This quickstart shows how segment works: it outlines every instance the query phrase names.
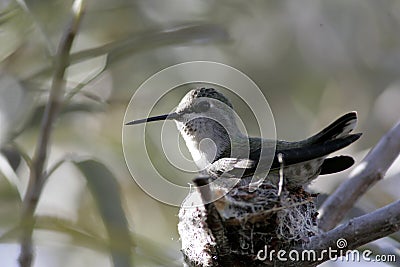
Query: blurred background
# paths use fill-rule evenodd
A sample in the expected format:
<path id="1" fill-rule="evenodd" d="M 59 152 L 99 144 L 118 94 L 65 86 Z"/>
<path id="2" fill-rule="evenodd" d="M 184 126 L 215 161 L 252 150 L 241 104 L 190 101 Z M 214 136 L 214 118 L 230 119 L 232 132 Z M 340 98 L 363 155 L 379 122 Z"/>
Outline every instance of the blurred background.
<path id="1" fill-rule="evenodd" d="M 245 73 L 261 88 L 274 114 L 278 139 L 297 140 L 307 137 L 348 111 L 357 110 L 359 117 L 358 131 L 364 133 L 360 140 L 341 152 L 354 155 L 358 163 L 400 117 L 400 0 L 340 0 L 332 1 L 302 0 L 247 1 L 229 0 L 209 1 L 189 0 L 111 0 L 87 1 L 86 13 L 73 47 L 71 61 L 67 73 L 66 101 L 54 129 L 47 167 L 53 171 L 42 193 L 36 213 L 38 217 L 34 238 L 36 249 L 34 266 L 114 266 L 108 248 L 126 245 L 126 232 L 132 240 L 132 266 L 182 266 L 177 221 L 178 208 L 163 204 L 146 195 L 135 183 L 127 169 L 123 155 L 121 135 L 125 111 L 131 97 L 145 80 L 162 69 L 185 61 L 206 60 L 227 64 Z M 0 0 L 0 148 L 0 266 L 16 266 L 19 252 L 18 237 L 12 230 L 18 223 L 23 195 L 29 175 L 27 163 L 35 148 L 41 118 L 53 75 L 52 61 L 61 36 L 70 18 L 71 0 L 22 1 Z M 385 178 L 360 200 L 350 216 L 359 216 L 399 199 L 400 160 L 396 160 Z M 321 177 L 310 187 L 317 192 L 329 194 L 349 175 L 348 171 L 339 174 Z M 398 253 L 400 238 L 398 233 L 366 246 L 378 254 Z M 186 91 L 174 91 L 156 106 L 155 113 L 167 113 L 175 106 Z M 173 172 L 174 178 L 189 182 L 193 174 Z M 147 146 L 151 155 L 162 153 L 161 146 Z M 158 143 L 159 132 L 153 130 L 148 139 Z M 354 263 L 328 262 L 325 266 L 358 265 Z M 155 158 L 161 173 L 168 163 Z M 86 159 L 84 163 L 76 164 L 77 160 Z M 239 105 L 238 113 L 245 112 Z"/>

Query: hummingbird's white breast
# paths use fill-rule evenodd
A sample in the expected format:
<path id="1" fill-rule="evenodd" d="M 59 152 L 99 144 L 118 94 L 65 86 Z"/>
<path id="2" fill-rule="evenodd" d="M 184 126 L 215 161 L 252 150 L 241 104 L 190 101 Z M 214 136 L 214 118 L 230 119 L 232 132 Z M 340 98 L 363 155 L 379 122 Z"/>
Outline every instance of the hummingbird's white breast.
<path id="1" fill-rule="evenodd" d="M 198 132 L 195 134 L 191 134 L 188 132 L 186 123 L 182 122 L 176 121 L 177 127 L 185 142 L 188 149 L 191 154 L 193 160 L 199 169 L 203 170 L 210 166 L 209 165 L 213 163 L 220 153 L 220 148 L 216 142 L 212 139 L 210 137 L 204 136 Z"/>

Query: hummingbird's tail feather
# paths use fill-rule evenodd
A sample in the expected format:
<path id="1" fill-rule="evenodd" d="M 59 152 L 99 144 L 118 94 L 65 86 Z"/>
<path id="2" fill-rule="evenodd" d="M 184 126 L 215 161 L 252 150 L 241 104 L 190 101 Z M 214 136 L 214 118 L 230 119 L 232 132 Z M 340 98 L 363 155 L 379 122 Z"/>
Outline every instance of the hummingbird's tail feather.
<path id="1" fill-rule="evenodd" d="M 306 145 L 294 148 L 282 149 L 277 151 L 277 154 L 280 153 L 282 154 L 285 165 L 290 165 L 299 163 L 319 158 L 324 157 L 328 155 L 349 145 L 359 139 L 362 134 L 358 133 L 359 134 L 348 134 L 347 136 L 338 138 L 331 140 L 326 141 L 322 144 L 318 143 L 310 143 Z M 272 165 L 272 169 L 279 168 L 280 164 L 277 157 L 274 158 Z"/>
<path id="2" fill-rule="evenodd" d="M 321 167 L 320 175 L 330 174 L 340 172 L 347 169 L 353 165 L 354 163 L 354 159 L 350 156 L 338 156 L 334 157 L 325 159 Z"/>
<path id="3" fill-rule="evenodd" d="M 354 111 L 346 114 L 340 117 L 328 126 L 318 133 L 303 141 L 302 142 L 310 144 L 319 144 L 324 143 L 327 141 L 347 136 L 356 127 L 357 121 L 357 113 Z"/>

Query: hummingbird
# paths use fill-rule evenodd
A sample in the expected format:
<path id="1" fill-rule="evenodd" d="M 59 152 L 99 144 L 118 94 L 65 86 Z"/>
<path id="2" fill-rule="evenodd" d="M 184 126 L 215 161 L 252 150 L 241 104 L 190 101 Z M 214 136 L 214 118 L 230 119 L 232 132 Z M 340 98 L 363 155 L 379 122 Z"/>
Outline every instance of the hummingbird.
<path id="1" fill-rule="evenodd" d="M 238 126 L 233 106 L 227 97 L 215 89 L 203 87 L 190 90 L 182 99 L 172 113 L 130 121 L 125 125 L 133 125 L 155 121 L 170 120 L 174 121 L 190 152 L 193 159 L 200 171 L 215 179 L 222 177 L 234 178 L 242 180 L 247 180 L 257 174 L 266 172 L 266 179 L 276 184 L 279 180 L 281 168 L 285 179 L 285 186 L 290 189 L 304 186 L 308 184 L 320 175 L 330 174 L 342 171 L 354 165 L 354 159 L 350 156 L 327 157 L 332 153 L 345 147 L 358 140 L 362 133 L 351 134 L 357 123 L 357 113 L 353 111 L 343 115 L 315 135 L 300 141 L 293 141 L 275 140 L 248 136 L 242 132 Z"/>

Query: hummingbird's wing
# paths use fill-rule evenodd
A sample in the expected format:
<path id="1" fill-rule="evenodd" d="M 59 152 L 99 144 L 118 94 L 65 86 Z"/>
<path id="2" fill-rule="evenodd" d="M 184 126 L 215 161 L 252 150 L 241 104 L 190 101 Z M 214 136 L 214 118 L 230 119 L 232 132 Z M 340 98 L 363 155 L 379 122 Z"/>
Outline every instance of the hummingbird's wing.
<path id="1" fill-rule="evenodd" d="M 323 159 L 317 169 L 309 170 L 314 174 L 318 172 L 318 174 L 328 174 L 342 171 L 353 165 L 354 161 L 352 157 L 348 156 L 341 156 L 329 158 L 325 158 L 330 154 L 347 146 L 356 141 L 361 136 L 360 132 L 359 134 L 348 134 L 347 136 L 323 142 L 308 143 L 304 142 L 302 146 L 293 141 L 293 146 L 288 145 L 288 142 L 285 142 L 285 146 L 278 144 L 271 163 L 271 156 L 267 152 L 265 159 L 261 154 L 261 147 L 259 144 L 260 140 L 250 138 L 250 160 L 256 163 L 245 171 L 245 176 L 253 175 L 255 171 L 260 172 L 265 171 L 262 165 L 270 166 L 270 171 L 279 170 L 282 166 L 277 156 L 281 154 L 284 168 L 289 168 L 292 166 L 318 159 Z"/>
<path id="2" fill-rule="evenodd" d="M 207 168 L 207 172 L 212 175 L 218 177 L 222 176 L 223 175 L 228 178 L 241 177 L 245 171 L 245 170 L 254 168 L 256 164 L 257 163 L 252 160 L 248 159 L 230 158 L 222 158 L 214 162 Z"/>
<path id="3" fill-rule="evenodd" d="M 285 166 L 296 164 L 319 158 L 328 156 L 328 155 L 349 145 L 359 139 L 362 134 L 358 133 L 359 134 L 350 134 L 345 137 L 338 138 L 321 143 L 312 143 L 306 144 L 302 146 L 297 146 L 297 144 L 294 148 L 276 149 L 276 155 L 282 154 L 283 162 Z M 279 163 L 277 155 L 276 157 L 275 155 L 272 165 L 271 169 L 279 168 L 281 164 Z M 332 159 L 331 163 L 336 162 L 336 164 L 344 160 L 347 166 L 349 161 L 345 158 Z M 338 171 L 344 170 L 340 167 Z M 334 165 L 332 163 L 331 167 Z"/>
<path id="4" fill-rule="evenodd" d="M 350 112 L 342 116 L 318 133 L 302 141 L 291 142 L 278 140 L 276 144 L 276 149 L 271 169 L 279 169 L 281 164 L 278 159 L 278 155 L 281 154 L 285 166 L 296 164 L 323 157 L 328 155 L 349 145 L 361 137 L 361 133 L 355 134 L 350 134 L 353 130 L 357 123 L 357 112 Z M 263 162 L 261 154 L 261 150 L 264 149 L 263 146 L 267 148 L 273 140 L 266 140 L 258 138 L 250 138 L 250 159 L 257 162 Z M 334 169 L 336 164 L 338 171 L 345 167 L 349 167 L 354 162 L 347 157 L 337 157 L 339 158 L 326 159 L 326 173 L 331 173 Z M 343 163 L 344 167 L 337 166 L 341 163 Z"/>
<path id="5" fill-rule="evenodd" d="M 275 153 L 271 153 L 271 144 L 274 140 L 267 140 L 255 137 L 248 138 L 250 150 L 247 157 L 243 157 L 234 158 L 227 154 L 217 160 L 209 166 L 208 172 L 214 176 L 219 177 L 223 176 L 228 177 L 247 177 L 264 173 L 269 171 L 275 173 L 282 167 L 282 163 L 278 159 L 280 153 L 282 157 L 284 170 L 284 174 L 292 180 L 294 185 L 304 184 L 315 178 L 320 174 L 326 174 L 338 172 L 346 169 L 353 165 L 354 161 L 352 157 L 348 156 L 340 156 L 327 158 L 328 155 L 349 145 L 361 137 L 361 133 L 355 134 L 350 134 L 357 122 L 357 115 L 354 111 L 344 115 L 335 121 L 318 133 L 307 139 L 297 142 L 277 141 Z M 263 148 L 266 153 L 261 153 Z"/>

